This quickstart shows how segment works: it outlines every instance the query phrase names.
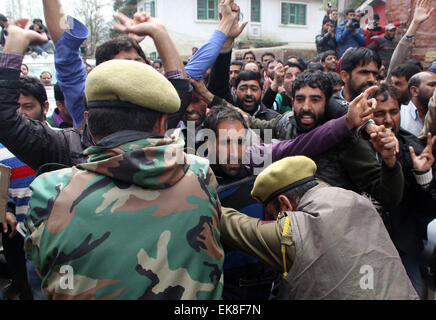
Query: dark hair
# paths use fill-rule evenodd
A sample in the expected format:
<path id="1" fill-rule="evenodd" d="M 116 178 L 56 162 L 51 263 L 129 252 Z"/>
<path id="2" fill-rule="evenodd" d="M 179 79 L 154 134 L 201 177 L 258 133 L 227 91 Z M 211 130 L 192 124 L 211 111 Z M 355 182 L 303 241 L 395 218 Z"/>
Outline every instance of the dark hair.
<path id="1" fill-rule="evenodd" d="M 152 62 L 153 66 L 155 63 L 159 63 L 159 64 L 161 68 L 163 66 L 162 61 L 161 59 L 156 59 Z"/>
<path id="2" fill-rule="evenodd" d="M 346 17 L 349 13 L 354 12 L 355 12 L 355 10 L 351 8 L 347 9 L 346 9 L 344 13 Z"/>
<path id="3" fill-rule="evenodd" d="M 266 67 L 268 68 L 271 63 L 274 62 L 278 62 L 282 64 L 283 66 L 283 61 L 281 59 L 277 59 L 276 58 L 268 60 L 267 65 Z"/>
<path id="4" fill-rule="evenodd" d="M 344 83 L 341 77 L 338 73 L 334 72 L 327 72 L 324 74 L 326 74 L 331 82 L 332 86 L 333 87 L 338 84 L 340 84 L 342 87 L 344 84 Z"/>
<path id="5" fill-rule="evenodd" d="M 37 23 L 38 22 L 43 23 L 42 19 L 38 18 L 34 18 L 36 19 L 33 19 L 33 23 Z"/>
<path id="6" fill-rule="evenodd" d="M 341 59 L 340 68 L 341 72 L 343 70 L 351 74 L 354 69 L 360 66 L 364 66 L 374 61 L 377 64 L 378 70 L 381 66 L 381 61 L 380 57 L 371 50 L 363 47 L 357 48 L 349 48 L 343 55 Z"/>
<path id="7" fill-rule="evenodd" d="M 236 65 L 241 66 L 241 68 L 243 67 L 244 63 L 240 60 L 232 60 L 230 65 Z"/>
<path id="8" fill-rule="evenodd" d="M 295 203 L 298 204 L 305 193 L 314 187 L 318 185 L 318 181 L 312 180 L 304 183 L 294 188 L 288 190 L 280 194 L 286 196 L 291 203 Z M 280 204 L 278 200 L 278 196 L 274 198 L 271 200 L 277 212 L 280 212 Z"/>
<path id="9" fill-rule="evenodd" d="M 274 60 L 275 56 L 272 52 L 266 52 L 262 54 L 261 59 L 262 61 L 263 59 L 266 55 L 270 55 L 274 57 L 273 58 Z"/>
<path id="10" fill-rule="evenodd" d="M 228 120 L 234 120 L 239 121 L 243 124 L 244 128 L 248 129 L 248 126 L 243 116 L 234 108 L 229 107 L 225 105 L 217 105 L 213 107 L 208 113 L 205 119 L 204 123 L 204 127 L 209 129 L 217 133 L 217 128 L 219 124 L 223 121 Z"/>
<path id="11" fill-rule="evenodd" d="M 408 81 L 409 81 L 412 76 L 420 72 L 420 71 L 419 67 L 415 64 L 410 63 L 406 63 L 398 66 L 394 68 L 391 75 L 393 76 L 400 77 L 404 76 L 407 82 Z"/>
<path id="12" fill-rule="evenodd" d="M 287 61 L 289 61 L 289 59 L 293 58 L 297 59 L 299 63 L 303 69 L 303 71 L 307 68 L 307 64 L 305 62 L 302 58 L 298 58 L 297 56 L 292 56 L 288 57 Z"/>
<path id="13" fill-rule="evenodd" d="M 321 55 L 321 62 L 325 62 L 326 58 L 330 55 L 333 55 L 337 57 L 337 56 L 336 52 L 332 50 L 330 50 L 323 52 Z"/>
<path id="14" fill-rule="evenodd" d="M 8 22 L 8 21 L 7 17 L 2 14 L 0 14 L 0 21 L 7 22 Z"/>
<path id="15" fill-rule="evenodd" d="M 379 85 L 377 90 L 371 94 L 369 95 L 368 99 L 377 98 L 377 96 L 382 95 L 381 103 L 382 102 L 386 102 L 389 98 L 389 96 L 393 98 L 398 104 L 398 106 L 401 106 L 401 103 L 399 101 L 399 95 L 397 90 L 392 86 L 383 83 Z"/>
<path id="16" fill-rule="evenodd" d="M 65 99 L 63 93 L 59 84 L 57 82 L 54 86 L 54 93 L 55 101 L 65 102 L 64 101 Z"/>
<path id="17" fill-rule="evenodd" d="M 308 70 L 313 71 L 319 71 L 323 72 L 324 71 L 324 67 L 320 64 L 318 63 L 312 62 L 308 64 Z"/>
<path id="18" fill-rule="evenodd" d="M 52 74 L 48 71 L 42 71 L 40 75 L 40 77 L 45 73 L 49 74 L 52 79 Z"/>
<path id="19" fill-rule="evenodd" d="M 256 59 L 256 57 L 253 51 L 250 50 L 250 51 L 245 52 L 243 56 L 244 61 L 247 54 L 252 54 L 254 58 L 255 61 Z"/>
<path id="20" fill-rule="evenodd" d="M 309 65 L 309 63 L 319 63 L 321 60 L 321 54 L 319 55 L 317 55 L 311 59 L 307 61 L 307 65 Z"/>
<path id="21" fill-rule="evenodd" d="M 304 71 L 304 70 L 303 66 L 299 63 L 291 62 L 287 62 L 286 66 L 291 67 L 295 67 L 299 69 L 301 73 L 302 72 Z"/>
<path id="22" fill-rule="evenodd" d="M 142 49 L 139 45 L 137 41 L 129 37 L 125 36 L 120 36 L 105 42 L 96 49 L 95 57 L 96 61 L 96 66 L 106 61 L 112 60 L 116 55 L 122 51 L 127 51 L 133 49 L 137 52 L 140 57 L 144 59 L 145 63 L 149 64 L 148 60 L 145 55 Z"/>
<path id="23" fill-rule="evenodd" d="M 239 87 L 238 86 L 241 81 L 245 81 L 254 80 L 258 81 L 260 87 L 262 88 L 261 81 L 261 76 L 260 72 L 255 71 L 251 70 L 246 70 L 239 73 L 235 80 L 235 87 Z"/>
<path id="24" fill-rule="evenodd" d="M 321 90 L 325 94 L 326 98 L 326 107 L 329 100 L 332 95 L 333 89 L 330 79 L 326 74 L 320 71 L 314 71 L 306 70 L 298 75 L 294 81 L 292 85 L 292 94 L 294 99 L 297 91 L 306 86 L 310 86 L 312 88 L 317 88 Z"/>
<path id="25" fill-rule="evenodd" d="M 41 110 L 43 110 L 45 102 L 48 100 L 45 88 L 43 84 L 38 78 L 29 76 L 26 76 L 22 75 L 24 76 L 20 76 L 20 81 L 19 79 L 20 85 L 19 92 L 25 96 L 29 97 L 30 96 L 35 98 L 39 103 L 41 107 Z"/>
<path id="26" fill-rule="evenodd" d="M 101 139 L 113 133 L 125 130 L 130 130 L 146 132 L 151 132 L 156 122 L 163 113 L 154 110 L 142 108 L 128 108 L 130 109 L 115 107 L 108 107 L 104 108 L 88 108 L 88 119 L 89 129 L 96 139 Z"/>
<path id="27" fill-rule="evenodd" d="M 327 23 L 328 22 L 334 23 L 333 22 L 333 20 L 329 18 L 326 16 L 325 16 L 322 23 L 323 25 Z"/>
<path id="28" fill-rule="evenodd" d="M 414 59 L 409 59 L 407 63 L 414 64 L 419 67 L 420 71 L 424 71 L 424 68 L 422 63 L 421 62 Z"/>

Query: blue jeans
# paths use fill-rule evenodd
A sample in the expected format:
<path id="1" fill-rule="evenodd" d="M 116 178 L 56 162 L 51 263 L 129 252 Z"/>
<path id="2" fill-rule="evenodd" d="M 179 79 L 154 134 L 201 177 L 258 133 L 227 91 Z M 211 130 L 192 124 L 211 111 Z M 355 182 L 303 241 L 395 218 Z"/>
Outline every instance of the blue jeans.
<path id="1" fill-rule="evenodd" d="M 41 54 L 42 52 L 53 53 L 54 51 L 54 46 L 52 41 L 51 40 L 48 42 L 40 45 L 30 46 L 30 48 L 38 54 Z"/>
<path id="2" fill-rule="evenodd" d="M 29 255 L 26 254 L 26 265 L 28 282 L 31 288 L 32 293 L 34 301 L 35 300 L 46 300 L 46 299 L 41 290 L 41 280 L 38 274 L 36 273 L 35 266 Z"/>

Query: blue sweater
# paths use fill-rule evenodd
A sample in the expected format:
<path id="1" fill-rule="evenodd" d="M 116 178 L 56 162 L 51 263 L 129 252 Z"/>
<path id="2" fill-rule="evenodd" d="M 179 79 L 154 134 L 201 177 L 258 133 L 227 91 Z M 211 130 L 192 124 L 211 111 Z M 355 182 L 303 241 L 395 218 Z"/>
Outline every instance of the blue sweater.
<path id="1" fill-rule="evenodd" d="M 348 19 L 340 24 L 336 29 L 336 41 L 338 45 L 339 55 L 339 59 L 347 49 L 351 47 L 357 47 L 364 46 L 366 42 L 365 37 L 361 28 L 357 29 L 354 33 L 353 30 L 347 28 L 346 26 Z"/>
<path id="2" fill-rule="evenodd" d="M 85 83 L 87 75 L 85 66 L 80 55 L 80 46 L 85 41 L 89 34 L 87 27 L 78 20 L 68 16 L 70 31 L 64 32 L 56 44 L 55 49 L 55 63 L 57 80 L 65 97 L 65 104 L 74 122 L 75 129 L 81 124 L 84 119 L 83 113 L 85 110 Z M 222 46 L 226 39 L 226 35 L 222 31 L 215 30 L 208 42 L 203 45 L 190 60 L 185 68 L 188 76 L 196 80 L 200 79 L 209 67 L 213 64 L 220 52 Z"/>

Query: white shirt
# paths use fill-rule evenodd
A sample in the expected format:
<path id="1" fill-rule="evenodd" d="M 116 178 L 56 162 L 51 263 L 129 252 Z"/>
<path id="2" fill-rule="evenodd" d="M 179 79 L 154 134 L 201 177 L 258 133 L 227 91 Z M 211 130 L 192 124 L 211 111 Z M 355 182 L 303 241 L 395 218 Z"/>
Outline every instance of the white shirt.
<path id="1" fill-rule="evenodd" d="M 418 137 L 420 133 L 423 128 L 423 123 L 420 118 L 419 115 L 418 111 L 416 107 L 411 100 L 408 105 L 402 105 L 400 115 L 401 113 L 401 127 L 406 130 Z"/>

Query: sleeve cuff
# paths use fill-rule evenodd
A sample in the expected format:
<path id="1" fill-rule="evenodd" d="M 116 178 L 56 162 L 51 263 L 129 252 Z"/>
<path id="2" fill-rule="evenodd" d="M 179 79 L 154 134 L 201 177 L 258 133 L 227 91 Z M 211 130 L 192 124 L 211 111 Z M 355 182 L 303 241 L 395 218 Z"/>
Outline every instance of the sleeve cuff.
<path id="1" fill-rule="evenodd" d="M 88 31 L 87 27 L 78 20 L 68 15 L 67 20 L 68 18 L 69 31 L 65 31 L 57 43 L 56 46 L 60 43 L 68 44 L 69 48 L 75 49 L 79 48 L 84 41 L 86 40 L 89 35 L 89 31 Z"/>
<path id="2" fill-rule="evenodd" d="M 23 55 L 13 53 L 1 52 L 0 55 L 0 68 L 20 69 L 23 61 L 24 57 Z"/>
<path id="3" fill-rule="evenodd" d="M 430 169 L 426 171 L 414 170 L 411 171 L 413 172 L 416 182 L 421 186 L 429 184 L 433 179 L 433 177 L 432 170 Z"/>
<path id="4" fill-rule="evenodd" d="M 212 108 L 213 106 L 220 105 L 222 103 L 223 99 L 215 95 L 214 96 L 214 97 L 212 101 L 209 106 L 209 108 Z"/>

